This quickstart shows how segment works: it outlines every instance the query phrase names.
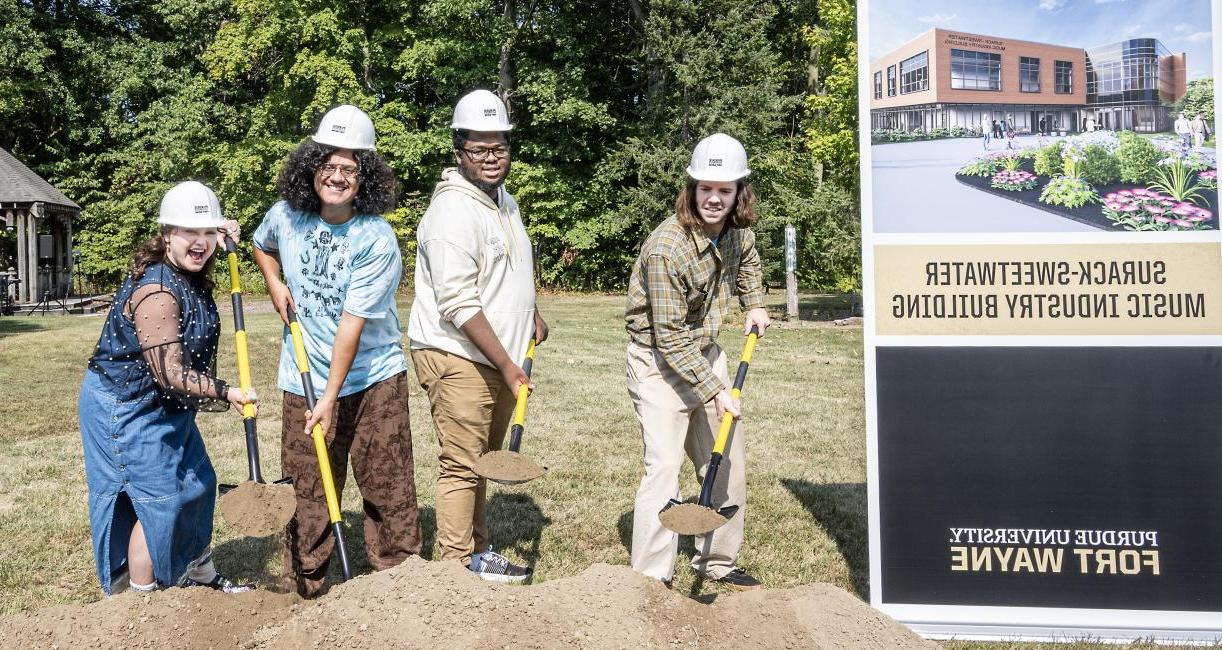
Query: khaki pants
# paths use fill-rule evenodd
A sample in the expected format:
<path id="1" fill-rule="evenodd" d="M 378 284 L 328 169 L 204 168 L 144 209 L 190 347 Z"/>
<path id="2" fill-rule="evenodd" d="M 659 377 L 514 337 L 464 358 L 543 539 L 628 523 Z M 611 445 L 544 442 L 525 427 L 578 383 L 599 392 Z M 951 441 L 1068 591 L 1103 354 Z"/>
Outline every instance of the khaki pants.
<path id="1" fill-rule="evenodd" d="M 672 579 L 679 536 L 661 525 L 658 514 L 670 498 L 679 498 L 680 472 L 685 451 L 696 468 L 696 483 L 692 489 L 697 494 L 709 461 L 719 423 L 713 402 L 701 403 L 689 384 L 665 364 L 660 351 L 630 341 L 627 350 L 627 384 L 643 438 L 645 472 L 636 495 L 630 565 L 634 570 L 661 580 Z M 696 552 L 690 564 L 694 570 L 712 579 L 719 579 L 733 570 L 742 542 L 746 506 L 745 461 L 745 442 L 741 421 L 728 443 L 714 486 L 712 506 L 739 505 L 739 510 L 729 522 L 709 534 L 695 537 Z M 715 343 L 705 353 L 717 376 L 729 386 L 724 352 Z"/>
<path id="2" fill-rule="evenodd" d="M 473 465 L 483 453 L 501 448 L 515 405 L 513 394 L 496 369 L 447 352 L 434 349 L 413 349 L 410 354 L 421 386 L 429 394 L 432 416 L 439 442 L 439 469 L 435 493 L 437 540 L 443 560 L 457 559 L 467 563 L 474 551 L 482 551 L 489 547 L 490 541 L 485 518 L 486 482 L 474 472 Z"/>
<path id="3" fill-rule="evenodd" d="M 342 497 L 349 458 L 362 499 L 366 556 L 374 570 L 385 570 L 420 552 L 421 543 L 415 487 L 406 372 L 402 372 L 356 393 L 339 398 L 332 413 L 330 428 L 325 434 L 337 497 Z M 293 476 L 297 510 L 287 529 L 284 569 L 286 587 L 307 598 L 322 594 L 334 543 L 313 438 L 303 432 L 306 406 L 304 397 L 284 392 L 282 414 L 282 465 L 286 476 Z"/>

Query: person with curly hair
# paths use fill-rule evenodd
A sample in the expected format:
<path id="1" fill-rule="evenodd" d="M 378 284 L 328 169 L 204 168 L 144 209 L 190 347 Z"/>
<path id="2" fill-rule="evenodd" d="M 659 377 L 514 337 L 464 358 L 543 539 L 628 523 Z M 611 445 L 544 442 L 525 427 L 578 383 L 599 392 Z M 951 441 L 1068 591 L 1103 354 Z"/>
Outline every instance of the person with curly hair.
<path id="1" fill-rule="evenodd" d="M 212 293 L 211 273 L 222 237 L 239 238 L 238 222 L 223 219 L 219 201 L 210 188 L 190 180 L 171 188 L 162 199 L 158 217 L 159 231 L 136 250 L 130 264 L 130 274 L 116 294 L 82 383 L 78 406 L 96 571 L 105 595 L 124 591 L 149 592 L 162 587 L 204 586 L 230 593 L 250 591 L 253 584 L 236 584 L 216 573 L 210 548 L 216 493 L 216 476 L 196 422 L 197 411 L 220 411 L 258 401 L 252 389 L 248 394 L 218 378 L 215 371 L 220 321 Z"/>
<path id="2" fill-rule="evenodd" d="M 347 104 L 325 114 L 315 134 L 298 145 L 284 163 L 276 186 L 281 199 L 270 208 L 253 236 L 255 260 L 264 275 L 273 304 L 287 325 L 290 304 L 295 310 L 304 336 L 316 402 L 313 412 L 308 412 L 288 330 L 283 337 L 278 384 L 283 393 L 282 424 L 282 464 L 285 475 L 294 477 L 297 508 L 287 530 L 284 569 L 284 586 L 307 598 L 322 594 L 334 544 L 311 432 L 316 422 L 324 428 L 337 492 L 342 495 L 349 456 L 363 502 L 365 542 L 369 564 L 377 571 L 395 566 L 421 550 L 408 405 L 408 383 L 395 296 L 402 272 L 401 254 L 392 228 L 380 215 L 396 206 L 397 180 L 386 162 L 375 152 L 375 132 L 368 114 Z"/>
<path id="3" fill-rule="evenodd" d="M 625 318 L 629 338 L 626 369 L 628 389 L 642 434 L 645 472 L 636 495 L 631 548 L 631 568 L 670 585 L 679 537 L 662 525 L 658 514 L 671 498 L 679 498 L 679 475 L 685 451 L 696 469 L 698 483 L 703 480 L 723 412 L 740 417 L 740 404 L 731 394 L 725 355 L 716 340 L 735 295 L 745 313 L 744 336 L 756 326 L 761 336 L 771 322 L 762 302 L 762 268 L 753 232 L 755 192 L 746 178 L 750 173 L 744 146 L 728 134 L 716 133 L 698 143 L 692 154 L 687 181 L 676 202 L 675 213 L 656 227 L 642 246 L 631 273 Z M 741 425 L 730 439 L 712 493 L 716 507 L 738 505 L 738 511 L 719 529 L 696 538 L 691 566 L 698 574 L 734 589 L 758 589 L 761 583 L 736 565 L 743 538 L 746 504 L 745 451 Z"/>

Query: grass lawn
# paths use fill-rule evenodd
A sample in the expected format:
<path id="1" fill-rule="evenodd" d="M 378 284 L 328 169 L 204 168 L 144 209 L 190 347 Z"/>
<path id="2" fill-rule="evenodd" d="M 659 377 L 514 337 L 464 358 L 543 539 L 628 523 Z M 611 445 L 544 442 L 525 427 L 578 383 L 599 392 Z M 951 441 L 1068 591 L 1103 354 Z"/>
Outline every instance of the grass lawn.
<path id="1" fill-rule="evenodd" d="M 861 328 L 826 323 L 842 306 L 808 296 L 802 306 L 823 321 L 778 325 L 760 342 L 744 393 L 746 418 L 740 430 L 749 447 L 747 531 L 741 564 L 774 588 L 825 581 L 867 598 L 867 548 Z M 552 329 L 551 339 L 538 350 L 523 451 L 551 469 L 546 477 L 518 487 L 492 487 L 489 517 L 495 548 L 536 566 L 538 581 L 574 575 L 596 562 L 627 564 L 634 494 L 642 471 L 639 436 L 624 384 L 623 296 L 543 296 L 540 306 Z M 6 388 L 0 412 L 0 614 L 101 598 L 93 573 L 83 467 L 75 405 L 85 364 L 102 324 L 101 316 L 0 318 L 0 385 Z M 281 331 L 278 317 L 254 299 L 247 318 L 255 382 L 263 401 L 259 426 L 265 475 L 279 478 L 280 395 L 274 385 Z M 218 517 L 214 537 L 217 563 L 223 572 L 271 586 L 280 564 L 277 540 L 238 538 Z M 433 496 L 437 447 L 424 394 L 418 391 L 410 399 L 418 489 L 427 558 L 433 555 Z M 241 420 L 232 413 L 199 415 L 199 422 L 221 482 L 238 482 L 246 476 Z M 368 571 L 361 536 L 359 495 L 351 478 L 343 498 L 354 571 Z M 235 379 L 230 320 L 226 314 L 219 365 L 223 377 Z M 682 568 L 675 574 L 675 589 L 692 594 L 717 591 Z M 720 336 L 734 366 L 741 350 L 741 331 L 730 326 Z M 1035 644 L 952 643 L 949 648 L 1029 648 Z M 689 465 L 685 470 L 685 496 L 699 489 Z M 767 296 L 773 315 L 781 313 L 782 293 Z M 681 546 L 680 567 L 693 551 L 689 537 Z M 1078 642 L 1045 647 L 1094 647 Z M 399 310 L 406 323 L 407 302 Z"/>

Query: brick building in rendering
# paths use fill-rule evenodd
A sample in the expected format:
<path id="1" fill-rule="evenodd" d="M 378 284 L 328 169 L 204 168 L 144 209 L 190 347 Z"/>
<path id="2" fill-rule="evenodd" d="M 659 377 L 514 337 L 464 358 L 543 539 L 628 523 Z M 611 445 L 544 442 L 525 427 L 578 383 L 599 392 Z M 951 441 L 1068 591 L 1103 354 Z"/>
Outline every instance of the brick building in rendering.
<path id="1" fill-rule="evenodd" d="M 976 128 L 1003 118 L 1021 132 L 1035 132 L 1042 122 L 1047 131 L 1078 131 L 1093 117 L 1098 128 L 1125 129 L 1148 132 L 1170 130 L 1172 123 L 1171 107 L 1186 91 L 1185 54 L 1171 54 L 1157 39 L 1141 38 L 1086 49 L 966 33 L 933 28 L 875 61 L 870 66 L 871 127 L 911 130 L 956 127 Z"/>

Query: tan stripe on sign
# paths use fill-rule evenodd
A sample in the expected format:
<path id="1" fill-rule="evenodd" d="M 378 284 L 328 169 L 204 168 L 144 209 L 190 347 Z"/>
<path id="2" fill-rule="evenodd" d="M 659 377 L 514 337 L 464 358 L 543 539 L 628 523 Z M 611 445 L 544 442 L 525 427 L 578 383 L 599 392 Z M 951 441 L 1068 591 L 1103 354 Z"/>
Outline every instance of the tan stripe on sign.
<path id="1" fill-rule="evenodd" d="M 876 246 L 874 250 L 876 334 L 887 335 L 1222 335 L 1222 245 L 1215 243 L 1166 244 Z"/>

